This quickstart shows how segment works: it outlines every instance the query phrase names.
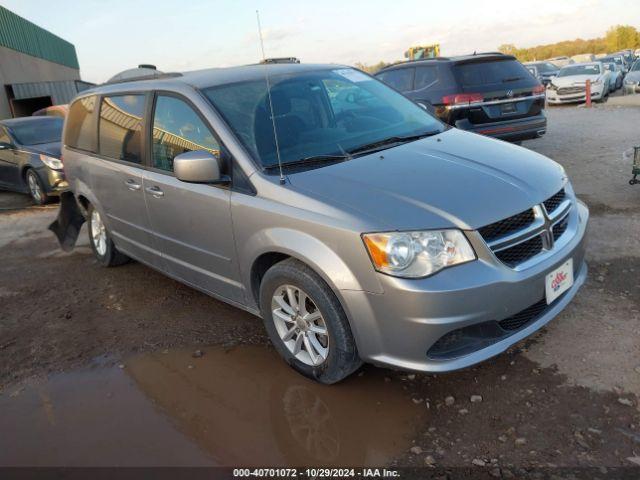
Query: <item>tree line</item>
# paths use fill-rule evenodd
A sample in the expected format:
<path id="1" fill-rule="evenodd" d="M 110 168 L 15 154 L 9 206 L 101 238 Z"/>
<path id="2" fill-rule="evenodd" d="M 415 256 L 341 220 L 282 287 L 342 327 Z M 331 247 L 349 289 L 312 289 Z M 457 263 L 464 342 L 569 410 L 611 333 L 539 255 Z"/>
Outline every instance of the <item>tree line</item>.
<path id="1" fill-rule="evenodd" d="M 630 48 L 635 49 L 640 48 L 640 32 L 635 27 L 627 25 L 617 25 L 608 29 L 604 37 L 585 40 L 578 39 L 548 44 L 527 48 L 518 48 L 512 44 L 503 44 L 497 49 L 502 53 L 514 55 L 519 60 L 523 62 L 527 61 L 542 60 L 559 56 L 571 56 L 586 53 L 596 54 L 601 53 L 611 53 Z M 359 62 L 355 63 L 355 67 L 372 74 L 385 67 L 399 62 L 387 62 L 381 61 L 375 64 L 367 64 Z"/>
<path id="2" fill-rule="evenodd" d="M 574 55 L 589 53 L 595 54 L 604 53 L 611 53 L 630 48 L 635 49 L 640 48 L 640 32 L 632 26 L 626 25 L 617 25 L 608 29 L 604 37 L 584 40 L 585 39 L 578 39 L 537 46 L 528 48 L 518 48 L 512 44 L 503 44 L 498 49 L 500 52 L 513 55 L 521 61 L 527 61 L 542 60 L 559 56 L 566 56 L 570 57 Z"/>

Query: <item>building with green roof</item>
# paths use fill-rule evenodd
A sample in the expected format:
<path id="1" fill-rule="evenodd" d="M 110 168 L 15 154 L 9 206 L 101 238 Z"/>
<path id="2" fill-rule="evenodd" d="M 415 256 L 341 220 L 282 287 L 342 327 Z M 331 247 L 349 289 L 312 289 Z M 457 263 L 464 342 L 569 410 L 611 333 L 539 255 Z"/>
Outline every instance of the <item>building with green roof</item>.
<path id="1" fill-rule="evenodd" d="M 79 65 L 74 45 L 67 41 L 1 6 L 0 7 L 0 119 L 30 115 L 35 111 L 48 106 L 67 103 L 80 91 L 90 86 L 85 82 L 80 81 Z"/>

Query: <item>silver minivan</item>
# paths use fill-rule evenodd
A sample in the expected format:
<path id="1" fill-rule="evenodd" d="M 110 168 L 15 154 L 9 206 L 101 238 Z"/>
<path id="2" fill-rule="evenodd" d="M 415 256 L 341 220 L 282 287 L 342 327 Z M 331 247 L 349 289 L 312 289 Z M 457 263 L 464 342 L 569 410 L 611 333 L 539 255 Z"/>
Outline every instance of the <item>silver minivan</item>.
<path id="1" fill-rule="evenodd" d="M 588 208 L 578 200 L 561 165 L 521 147 L 446 126 L 412 101 L 360 70 L 334 65 L 270 64 L 206 70 L 108 83 L 82 93 L 71 105 L 63 136 L 63 161 L 71 192 L 63 196 L 59 220 L 52 227 L 66 248 L 72 248 L 81 223 L 87 220 L 91 247 L 102 266 L 115 266 L 132 258 L 190 286 L 261 317 L 275 348 L 294 369 L 325 384 L 343 379 L 365 362 L 412 371 L 441 372 L 463 368 L 494 356 L 545 325 L 570 302 L 588 275 L 584 255 Z"/>

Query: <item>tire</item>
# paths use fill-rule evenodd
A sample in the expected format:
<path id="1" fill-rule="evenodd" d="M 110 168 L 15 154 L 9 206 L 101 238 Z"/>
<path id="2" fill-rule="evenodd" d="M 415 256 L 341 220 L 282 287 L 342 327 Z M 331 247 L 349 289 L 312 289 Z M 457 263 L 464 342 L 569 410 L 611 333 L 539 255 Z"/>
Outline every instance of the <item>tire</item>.
<path id="1" fill-rule="evenodd" d="M 87 222 L 89 241 L 92 250 L 96 258 L 101 265 L 105 267 L 111 267 L 121 265 L 130 261 L 129 257 L 118 251 L 109 234 L 102 220 L 100 213 L 90 204 L 87 213 Z"/>
<path id="2" fill-rule="evenodd" d="M 273 345 L 288 364 L 300 373 L 321 383 L 332 384 L 343 380 L 362 365 L 347 318 L 335 294 L 322 278 L 305 264 L 294 259 L 287 259 L 271 267 L 263 277 L 260 287 L 260 307 L 265 327 Z M 303 307 L 294 308 L 303 294 L 307 297 Z M 284 339 L 286 330 L 293 337 L 288 340 Z M 309 348 L 316 353 L 315 363 L 313 356 L 309 352 Z M 314 320 L 305 324 L 303 317 Z M 289 309 L 281 308 L 283 300 Z M 293 291 L 294 301 L 288 301 Z M 324 326 L 325 334 L 315 333 L 322 331 Z"/>
<path id="3" fill-rule="evenodd" d="M 33 168 L 29 168 L 26 172 L 25 176 L 25 180 L 32 200 L 36 205 L 43 205 L 49 202 L 51 198 L 47 194 L 45 190 L 44 186 L 37 173 Z"/>

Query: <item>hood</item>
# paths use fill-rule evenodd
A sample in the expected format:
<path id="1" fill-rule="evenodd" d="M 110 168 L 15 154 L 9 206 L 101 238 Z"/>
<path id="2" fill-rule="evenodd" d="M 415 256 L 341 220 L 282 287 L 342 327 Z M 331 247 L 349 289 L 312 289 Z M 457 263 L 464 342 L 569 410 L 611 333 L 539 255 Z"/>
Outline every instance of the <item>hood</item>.
<path id="1" fill-rule="evenodd" d="M 289 175 L 292 188 L 332 206 L 359 211 L 363 217 L 377 220 L 375 227 L 393 230 L 458 227 L 464 229 L 475 229 L 518 213 L 540 203 L 560 190 L 566 178 L 562 167 L 545 157 L 529 150 L 505 142 L 452 128 L 441 134 L 334 165 Z"/>
<path id="2" fill-rule="evenodd" d="M 59 159 L 61 156 L 61 142 L 52 142 L 48 143 L 26 146 L 22 147 L 26 150 L 34 152 L 34 153 L 43 154 Z"/>
<path id="3" fill-rule="evenodd" d="M 584 85 L 587 79 L 593 82 L 597 80 L 602 74 L 596 74 L 594 75 L 576 75 L 564 77 L 556 77 L 551 80 L 553 84 L 559 87 L 565 87 L 577 85 Z"/>

